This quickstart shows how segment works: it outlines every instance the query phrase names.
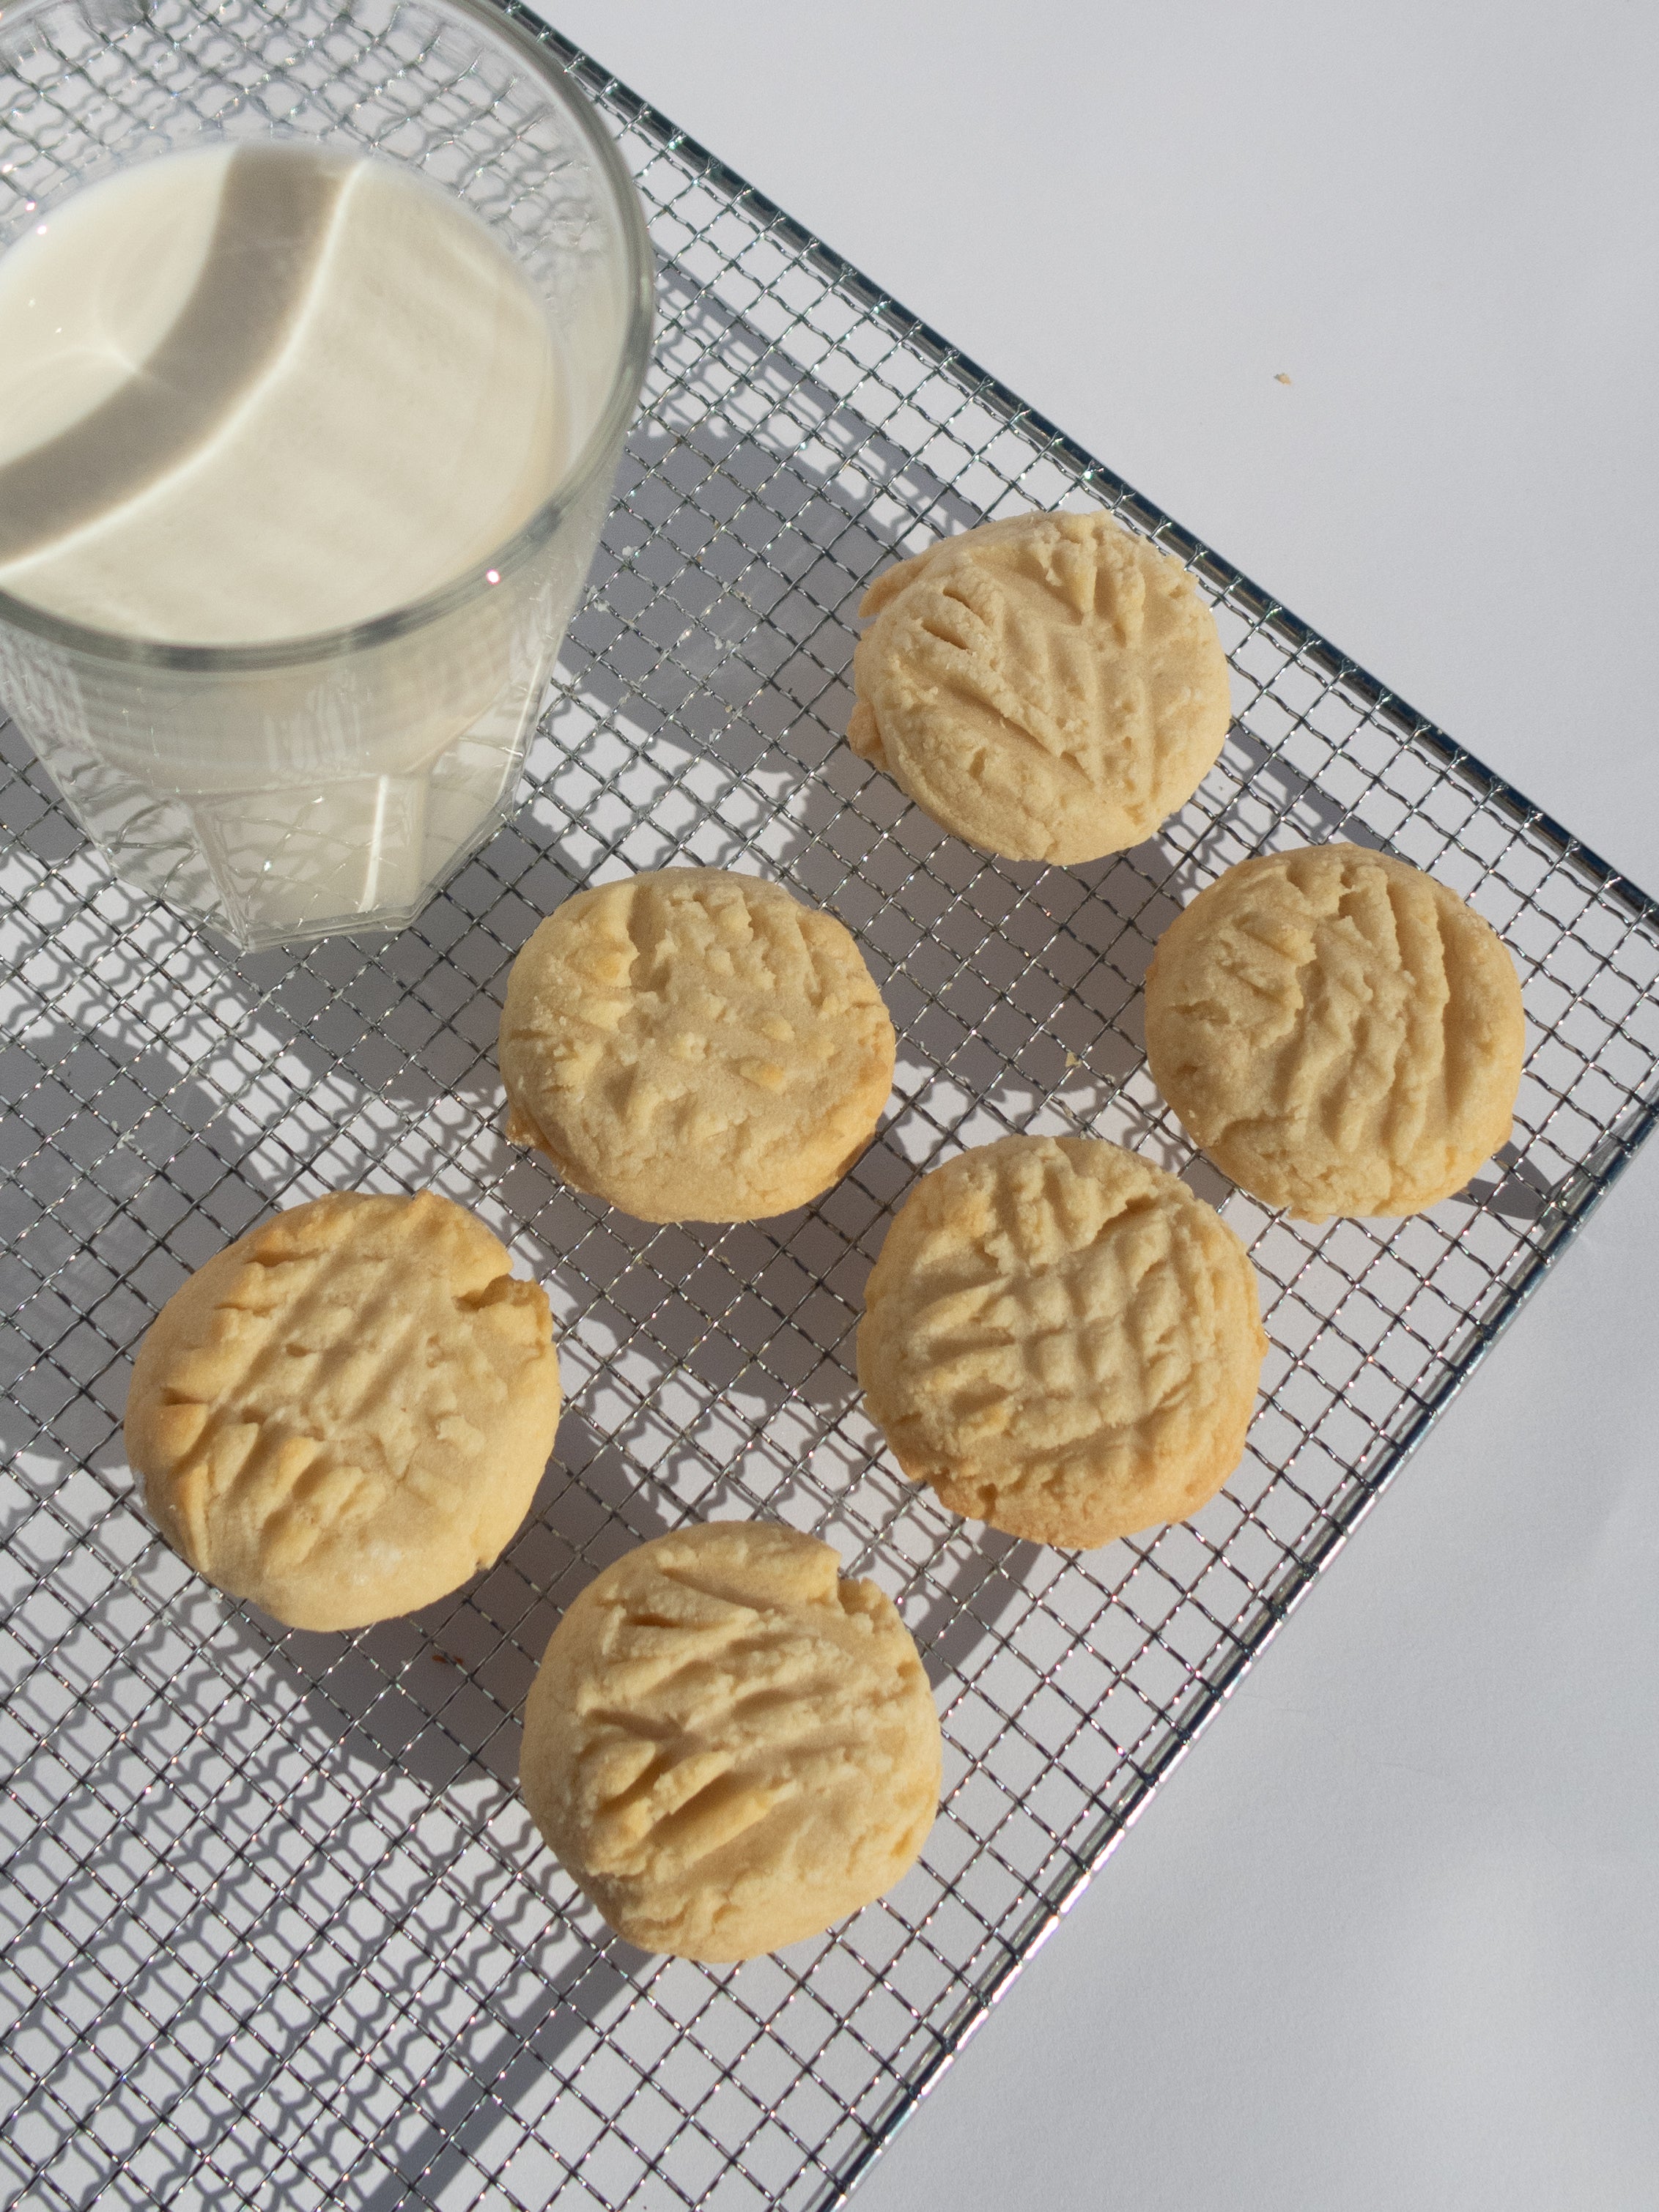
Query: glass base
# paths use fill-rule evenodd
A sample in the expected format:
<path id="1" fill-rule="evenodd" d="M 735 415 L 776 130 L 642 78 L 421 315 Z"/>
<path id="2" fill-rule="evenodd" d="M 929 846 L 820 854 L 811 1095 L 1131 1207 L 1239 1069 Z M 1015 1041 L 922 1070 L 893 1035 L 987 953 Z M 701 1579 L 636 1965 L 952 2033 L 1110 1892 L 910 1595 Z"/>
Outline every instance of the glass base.
<path id="1" fill-rule="evenodd" d="M 329 936 L 397 933 L 410 926 L 436 892 L 497 830 L 515 810 L 524 748 L 520 745 L 505 762 L 495 752 L 490 790 L 482 804 L 479 786 L 437 775 L 378 777 L 309 793 L 263 793 L 200 799 L 155 795 L 99 763 L 82 760 L 67 775 L 61 750 L 48 767 L 65 803 L 117 875 L 249 952 L 309 943 Z"/>

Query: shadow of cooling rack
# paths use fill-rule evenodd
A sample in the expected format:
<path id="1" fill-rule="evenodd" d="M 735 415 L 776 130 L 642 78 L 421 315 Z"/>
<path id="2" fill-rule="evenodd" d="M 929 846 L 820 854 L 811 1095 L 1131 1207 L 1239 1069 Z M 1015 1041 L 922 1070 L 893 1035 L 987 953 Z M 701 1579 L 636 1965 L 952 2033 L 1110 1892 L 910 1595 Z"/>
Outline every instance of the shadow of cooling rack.
<path id="1" fill-rule="evenodd" d="M 659 345 L 613 514 L 517 817 L 401 937 L 241 957 L 110 878 L 10 730 L 4 738 L 5 1276 L 10 1469 L 3 1477 L 7 1791 L 1 2172 L 33 2206 L 788 2207 L 836 2203 L 1074 1895 L 1652 1125 L 1659 1066 L 1659 919 L 1645 897 L 586 60 L 536 26 L 615 126 L 642 188 L 661 262 Z M 570 1407 L 536 1509 L 501 1564 L 455 1600 L 349 1638 L 291 1633 L 208 1590 L 155 1541 L 131 1492 L 118 1431 L 131 1352 L 185 1273 L 269 1208 L 333 1187 L 433 1184 L 480 1210 L 555 1299 Z M 629 1544 L 691 1516 L 769 1513 L 822 1534 L 893 1594 L 921 1644 L 944 1713 L 947 1797 L 922 1861 L 893 1894 L 823 1940 L 726 1970 L 644 1958 L 608 1935 L 538 1845 L 515 1793 L 518 1711 L 548 1632 L 574 1590 Z M 1193 1523 L 1077 1558 L 964 1527 L 896 1474 L 860 1409 L 850 1357 L 863 1280 L 894 1206 L 932 1161 L 1016 1129 L 1110 1134 L 1184 1173 L 1252 1246 L 1272 1340 L 1262 1407 L 1237 1475 Z M 587 1204 L 500 1139 L 492 1044 L 507 965 L 538 918 L 580 882 L 678 859 L 764 870 L 850 924 L 882 981 L 902 1041 L 893 1114 L 865 1160 L 816 1207 L 761 1225 L 653 1229 Z M 1502 931 L 1522 971 L 1531 1047 L 1511 1146 L 1468 1191 L 1413 1221 L 1301 1228 L 1258 1208 L 1194 1157 L 1145 1073 L 1139 985 L 1158 933 L 1195 889 L 1251 851 L 1337 835 L 1400 852 L 1464 893 Z M 1138 851 L 1066 872 L 990 860 L 943 835 L 843 744 L 858 598 L 891 556 L 997 512 L 1103 503 L 1181 554 L 1213 600 L 1234 670 L 1235 728 L 1198 799 Z"/>

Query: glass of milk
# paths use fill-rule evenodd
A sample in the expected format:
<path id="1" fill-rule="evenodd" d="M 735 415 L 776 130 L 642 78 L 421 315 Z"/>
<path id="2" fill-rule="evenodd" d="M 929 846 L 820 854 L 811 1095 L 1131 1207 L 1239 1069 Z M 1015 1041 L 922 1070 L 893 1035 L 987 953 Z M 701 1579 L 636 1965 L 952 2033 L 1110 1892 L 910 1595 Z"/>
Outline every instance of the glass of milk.
<path id="1" fill-rule="evenodd" d="M 509 811 L 562 637 L 591 562 L 649 352 L 653 267 L 637 194 L 612 143 L 548 47 L 488 0 L 28 0 L 0 14 L 0 699 L 118 873 L 252 947 L 403 924 Z"/>

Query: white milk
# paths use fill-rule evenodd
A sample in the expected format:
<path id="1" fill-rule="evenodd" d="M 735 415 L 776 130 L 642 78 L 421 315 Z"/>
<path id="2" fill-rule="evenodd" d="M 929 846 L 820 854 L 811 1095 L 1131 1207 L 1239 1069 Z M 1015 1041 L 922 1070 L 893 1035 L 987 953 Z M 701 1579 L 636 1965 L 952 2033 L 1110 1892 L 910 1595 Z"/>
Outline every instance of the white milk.
<path id="1" fill-rule="evenodd" d="M 622 325 L 606 293 L 608 241 L 580 233 L 565 252 L 571 299 L 556 337 L 544 300 L 481 220 L 395 166 L 338 151 L 270 143 L 167 155 L 125 170 L 51 209 L 0 259 L 0 588 L 26 606 L 137 642 L 112 651 L 0 622 L 0 695 L 118 872 L 258 945 L 410 917 L 438 880 L 504 815 L 600 525 L 610 477 L 586 471 L 574 504 L 498 574 L 490 559 L 548 501 L 605 404 Z M 446 586 L 473 584 L 440 613 L 349 646 L 283 647 L 406 608 Z M 178 654 L 179 647 L 253 647 L 232 663 Z"/>
<path id="2" fill-rule="evenodd" d="M 353 624 L 416 600 L 483 562 L 550 495 L 564 459 L 553 339 L 544 305 L 482 222 L 394 167 L 279 143 L 173 155 L 114 175 L 58 207 L 0 259 L 0 586 L 44 611 L 134 637 L 218 646 L 270 641 Z"/>

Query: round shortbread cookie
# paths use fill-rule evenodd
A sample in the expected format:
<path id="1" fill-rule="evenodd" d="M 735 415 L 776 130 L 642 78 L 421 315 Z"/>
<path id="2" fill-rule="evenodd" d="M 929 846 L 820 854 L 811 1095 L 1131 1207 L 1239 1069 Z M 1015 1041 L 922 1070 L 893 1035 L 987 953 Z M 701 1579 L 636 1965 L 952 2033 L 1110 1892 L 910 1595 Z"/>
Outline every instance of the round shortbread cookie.
<path id="1" fill-rule="evenodd" d="M 609 1923 L 640 1948 L 720 1963 L 752 1957 L 821 1932 L 890 1889 L 916 1859 L 937 1813 L 941 1773 L 940 1730 L 916 1647 L 890 1600 L 872 1583 L 841 1578 L 835 1550 L 786 1526 L 720 1522 L 656 1539 L 613 1563 L 575 1599 L 551 1638 L 527 1703 L 521 1760 L 522 1792 L 544 1838 Z"/>
<path id="2" fill-rule="evenodd" d="M 125 1419 L 126 1449 L 161 1533 L 191 1566 L 221 1589 L 299 1628 L 345 1630 L 408 1613 L 445 1595 L 494 1561 L 524 1518 L 552 1446 L 562 1398 L 548 1301 L 540 1286 L 512 1277 L 508 1253 L 483 1224 L 448 1200 L 429 1192 L 413 1198 L 337 1194 L 284 1211 L 210 1260 L 168 1300 L 145 1337 L 133 1370 Z"/>
<path id="3" fill-rule="evenodd" d="M 1010 1534 L 1066 1548 L 1091 1548 L 1158 1523 L 1185 1519 L 1216 1492 L 1243 1455 L 1266 1346 L 1254 1268 L 1237 1236 L 1182 1182 L 1103 1139 L 1014 1137 L 963 1153 L 923 1177 L 892 1224 L 868 1283 L 857 1342 L 859 1375 L 870 1410 L 907 1475 L 929 1483 L 951 1509 Z"/>
<path id="4" fill-rule="evenodd" d="M 1515 963 L 1496 933 L 1450 890 L 1404 861 L 1350 844 L 1332 844 L 1258 857 L 1231 867 L 1164 931 L 1146 977 L 1146 1030 L 1152 1074 L 1190 1135 L 1230 1177 L 1266 1203 L 1315 1223 L 1339 1215 L 1396 1217 L 1423 1210 L 1454 1192 L 1509 1138 L 1525 1048 L 1522 1002 Z"/>
<path id="5" fill-rule="evenodd" d="M 1180 562 L 1103 515 L 1038 513 L 982 526 L 941 543 L 878 576 L 860 611 L 875 618 L 857 647 L 853 670 L 857 699 L 848 732 L 854 750 L 886 770 L 936 821 L 974 846 L 1013 859 L 1077 865 L 1139 844 L 1191 797 L 1219 755 L 1230 723 L 1228 669 L 1213 616 Z"/>
<path id="6" fill-rule="evenodd" d="M 805 907 L 776 884 L 715 869 L 676 868 L 602 885 L 572 896 L 538 927 L 514 962 L 501 1020 L 499 1060 L 509 1101 L 508 1135 L 541 1148 L 566 1182 L 648 1222 L 766 1218 L 806 1203 L 840 1180 L 868 1143 L 890 1091 L 896 1047 L 892 1023 L 854 939 L 834 917 Z"/>

